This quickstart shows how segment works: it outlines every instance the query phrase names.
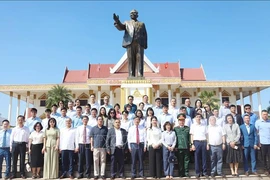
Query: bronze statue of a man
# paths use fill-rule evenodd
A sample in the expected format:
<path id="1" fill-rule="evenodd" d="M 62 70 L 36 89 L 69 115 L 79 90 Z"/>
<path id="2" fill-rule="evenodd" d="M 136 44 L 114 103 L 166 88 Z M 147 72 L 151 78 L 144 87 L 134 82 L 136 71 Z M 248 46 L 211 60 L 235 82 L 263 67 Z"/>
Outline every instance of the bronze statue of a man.
<path id="1" fill-rule="evenodd" d="M 131 20 L 127 21 L 126 21 L 122 24 L 119 19 L 119 15 L 113 14 L 114 23 L 115 27 L 119 30 L 125 30 L 125 34 L 124 34 L 122 46 L 127 49 L 128 64 L 129 70 L 129 77 L 143 77 L 144 65 L 144 49 L 147 49 L 147 32 L 144 23 L 137 20 L 138 16 L 138 11 L 134 10 L 130 11 L 130 16 Z"/>

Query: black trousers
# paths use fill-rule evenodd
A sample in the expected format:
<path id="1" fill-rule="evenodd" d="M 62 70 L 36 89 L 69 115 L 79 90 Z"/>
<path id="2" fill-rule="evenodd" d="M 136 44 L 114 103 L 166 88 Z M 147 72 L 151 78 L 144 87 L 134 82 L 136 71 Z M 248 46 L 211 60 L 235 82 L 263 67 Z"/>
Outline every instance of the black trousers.
<path id="1" fill-rule="evenodd" d="M 117 165 L 118 163 L 119 175 L 121 177 L 125 176 L 124 175 L 124 149 L 121 149 L 116 147 L 115 150 L 114 154 L 111 154 L 111 177 L 112 177 L 116 176 L 117 172 Z"/>
<path id="2" fill-rule="evenodd" d="M 92 161 L 93 163 L 93 156 L 91 156 L 90 144 L 79 144 L 79 154 L 78 152 L 79 160 L 79 164 L 78 171 L 80 176 L 83 176 L 84 173 L 83 168 L 85 164 L 85 175 L 86 177 L 90 177 L 91 163 Z"/>
<path id="3" fill-rule="evenodd" d="M 162 170 L 162 150 L 161 146 L 159 149 L 154 149 L 154 148 L 150 146 L 149 149 L 149 164 L 150 176 L 152 177 L 161 178 Z"/>
<path id="4" fill-rule="evenodd" d="M 144 54 L 144 48 L 140 46 L 141 45 L 136 42 L 132 42 L 127 48 L 127 53 L 129 69 L 129 77 L 137 77 L 136 71 L 138 70 L 138 76 L 143 76 Z"/>
<path id="5" fill-rule="evenodd" d="M 270 144 L 261 144 L 262 156 L 264 163 L 264 169 L 267 171 L 269 171 L 270 169 L 269 170 L 270 166 Z"/>
<path id="6" fill-rule="evenodd" d="M 14 175 L 15 176 L 17 172 L 17 165 L 18 157 L 20 154 L 20 175 L 26 176 L 25 175 L 25 163 L 26 147 L 26 143 L 24 142 L 13 142 L 12 147 L 12 153 L 11 151 L 12 157 L 12 175 Z"/>

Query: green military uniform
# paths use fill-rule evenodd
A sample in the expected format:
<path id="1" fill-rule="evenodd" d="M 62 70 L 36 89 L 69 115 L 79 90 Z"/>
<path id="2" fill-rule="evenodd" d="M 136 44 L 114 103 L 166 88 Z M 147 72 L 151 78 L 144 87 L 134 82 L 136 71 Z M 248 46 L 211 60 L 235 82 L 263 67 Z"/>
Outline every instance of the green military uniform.
<path id="1" fill-rule="evenodd" d="M 177 143 L 175 147 L 179 150 L 177 152 L 178 156 L 178 160 L 179 176 L 182 177 L 189 177 L 189 171 L 190 153 L 190 128 L 187 126 L 181 127 L 177 126 L 179 127 L 175 127 L 174 130 L 176 134 L 177 139 Z"/>

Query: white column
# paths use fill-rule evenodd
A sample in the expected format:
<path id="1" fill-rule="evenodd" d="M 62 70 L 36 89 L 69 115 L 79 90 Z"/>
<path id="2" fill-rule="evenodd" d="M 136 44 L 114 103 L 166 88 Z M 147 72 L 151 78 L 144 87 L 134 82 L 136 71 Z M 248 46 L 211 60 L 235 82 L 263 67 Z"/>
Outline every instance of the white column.
<path id="1" fill-rule="evenodd" d="M 21 95 L 18 95 L 17 100 L 17 105 L 16 116 L 17 118 L 20 114 L 20 103 Z"/>
<path id="2" fill-rule="evenodd" d="M 250 104 L 253 109 L 253 102 L 252 91 L 249 91 L 249 94 Z"/>
<path id="3" fill-rule="evenodd" d="M 8 119 L 11 123 L 12 108 L 13 92 L 10 92 L 10 99 L 9 106 L 8 115 Z"/>
<path id="4" fill-rule="evenodd" d="M 260 88 L 257 88 L 257 92 L 258 104 L 258 112 L 259 110 L 260 119 L 262 119 L 261 113 L 262 109 L 261 101 Z"/>
<path id="5" fill-rule="evenodd" d="M 99 105 L 101 103 L 100 99 L 101 101 L 101 86 L 98 86 L 98 89 L 97 98 Z"/>
<path id="6" fill-rule="evenodd" d="M 25 116 L 27 117 L 25 117 L 27 120 L 28 116 L 29 102 L 30 98 L 30 91 L 27 91 L 26 104 L 26 111 Z"/>
<path id="7" fill-rule="evenodd" d="M 113 92 L 114 91 L 110 90 L 110 104 L 113 105 L 114 105 L 114 99 Z"/>
<path id="8" fill-rule="evenodd" d="M 241 104 L 240 103 L 241 107 L 241 114 L 244 114 L 244 102 L 242 89 L 241 87 L 239 91 L 240 91 L 240 102 Z"/>
<path id="9" fill-rule="evenodd" d="M 172 96 L 171 89 L 171 85 L 168 85 L 168 100 L 169 104 L 170 104 Z"/>
<path id="10" fill-rule="evenodd" d="M 128 102 L 128 99 L 127 98 L 130 94 L 129 88 L 126 87 L 125 90 L 125 97 L 126 95 L 125 100 L 125 104 L 129 103 Z"/>
<path id="11" fill-rule="evenodd" d="M 177 107 L 180 108 L 181 103 L 180 105 L 181 100 L 180 97 L 180 93 L 176 93 Z"/>
<path id="12" fill-rule="evenodd" d="M 220 87 L 219 90 L 219 96 L 220 102 L 220 106 L 222 106 L 222 92 Z"/>
<path id="13" fill-rule="evenodd" d="M 156 98 L 160 97 L 160 91 L 159 88 L 156 92 Z"/>

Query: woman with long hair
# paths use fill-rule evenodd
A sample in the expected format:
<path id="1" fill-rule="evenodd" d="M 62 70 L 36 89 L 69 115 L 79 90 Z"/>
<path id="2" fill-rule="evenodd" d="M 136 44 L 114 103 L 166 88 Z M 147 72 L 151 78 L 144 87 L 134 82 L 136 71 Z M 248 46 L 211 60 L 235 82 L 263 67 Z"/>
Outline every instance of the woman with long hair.
<path id="1" fill-rule="evenodd" d="M 139 125 L 145 127 L 146 127 L 145 119 L 144 118 L 143 113 L 139 108 L 137 111 L 136 109 L 135 116 L 135 117 L 139 117 L 140 118 L 140 122 Z"/>
<path id="2" fill-rule="evenodd" d="M 101 107 L 99 111 L 99 115 L 97 115 L 103 117 L 103 125 L 107 127 L 108 127 L 108 117 L 106 112 L 106 108 L 105 107 Z"/>
<path id="3" fill-rule="evenodd" d="M 146 114 L 146 127 L 147 129 L 150 128 L 151 124 L 151 120 L 154 115 L 154 111 L 150 106 L 148 109 L 147 107 Z M 157 126 L 159 127 L 159 122 L 157 122 Z"/>
<path id="4" fill-rule="evenodd" d="M 157 117 L 153 116 L 151 118 L 151 124 L 147 132 L 147 144 L 149 152 L 149 165 L 150 175 L 152 178 L 156 178 L 160 179 L 161 178 L 162 158 L 162 148 L 161 150 L 162 144 L 161 140 L 162 138 L 162 132 L 160 128 L 158 126 L 158 122 Z"/>
<path id="5" fill-rule="evenodd" d="M 202 101 L 199 99 L 198 98 L 195 102 L 195 106 L 193 107 L 195 107 L 195 111 L 198 111 L 196 110 L 201 109 L 203 118 L 205 118 L 205 109 L 203 107 Z"/>
<path id="6" fill-rule="evenodd" d="M 107 119 L 108 123 L 107 129 L 108 128 L 109 129 L 114 127 L 114 122 L 117 118 L 116 117 L 116 113 L 115 109 L 111 108 L 108 113 L 108 121 Z"/>
<path id="7" fill-rule="evenodd" d="M 227 152 L 226 161 L 230 166 L 232 176 L 234 176 L 239 177 L 238 170 L 239 163 L 242 162 L 243 159 L 242 154 L 242 150 L 240 142 L 240 138 L 241 134 L 239 126 L 237 123 L 236 124 L 233 117 L 231 114 L 227 114 L 229 115 L 226 115 L 225 120 L 226 124 L 223 126 L 225 134 L 226 134 Z"/>
<path id="8" fill-rule="evenodd" d="M 114 108 L 116 112 L 116 117 L 117 119 L 121 119 L 122 113 L 121 115 L 120 106 L 117 102 L 114 106 Z"/>
<path id="9" fill-rule="evenodd" d="M 54 118 L 50 118 L 48 122 L 48 128 L 45 130 L 44 135 L 44 140 L 42 152 L 44 153 L 44 159 L 43 178 L 46 179 L 54 179 L 58 178 L 59 174 L 59 151 L 58 153 L 59 147 L 59 142 L 60 132 L 58 128 L 57 127 L 56 119 Z"/>
<path id="10" fill-rule="evenodd" d="M 29 152 L 31 161 L 32 175 L 32 179 L 39 178 L 40 178 L 40 172 L 42 166 L 43 168 L 43 156 L 42 152 L 43 144 L 43 134 L 42 130 L 43 128 L 41 123 L 39 122 L 37 122 L 34 126 L 34 131 L 30 134 L 29 139 Z"/>

